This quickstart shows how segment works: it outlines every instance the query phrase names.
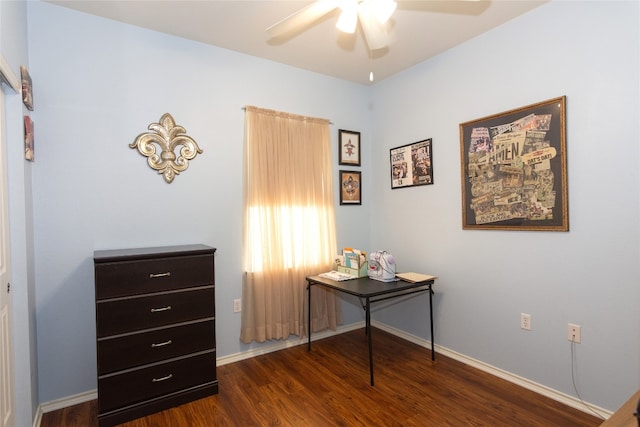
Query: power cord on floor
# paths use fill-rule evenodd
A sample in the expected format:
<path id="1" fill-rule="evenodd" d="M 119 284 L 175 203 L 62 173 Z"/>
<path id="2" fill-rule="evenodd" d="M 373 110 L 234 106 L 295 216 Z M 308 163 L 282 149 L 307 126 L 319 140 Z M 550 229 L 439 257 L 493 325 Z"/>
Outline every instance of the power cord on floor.
<path id="1" fill-rule="evenodd" d="M 602 420 L 605 420 L 605 418 L 595 410 L 583 400 L 578 391 L 575 380 L 576 363 L 575 362 L 576 357 L 575 352 L 575 346 L 576 342 L 571 340 L 570 344 L 571 348 L 571 372 L 572 382 L 576 395 L 582 404 L 591 412 L 597 417 Z"/>

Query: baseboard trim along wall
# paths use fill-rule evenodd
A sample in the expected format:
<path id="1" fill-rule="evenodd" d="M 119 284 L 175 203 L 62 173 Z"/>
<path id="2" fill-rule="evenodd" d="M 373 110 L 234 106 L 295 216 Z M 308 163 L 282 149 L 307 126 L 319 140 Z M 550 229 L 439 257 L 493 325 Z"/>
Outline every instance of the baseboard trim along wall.
<path id="1" fill-rule="evenodd" d="M 506 371 L 500 369 L 488 364 L 435 344 L 436 352 L 505 380 L 511 382 L 549 398 L 592 415 L 598 414 L 602 418 L 609 418 L 612 414 L 612 412 L 589 403 L 583 402 L 579 399 Z M 430 341 L 405 332 L 380 322 L 372 321 L 373 326 L 426 348 L 430 349 L 432 345 Z"/>
<path id="2" fill-rule="evenodd" d="M 308 343 L 307 337 L 299 337 L 301 338 L 292 339 L 282 342 L 278 342 L 271 346 L 254 349 L 244 352 L 218 358 L 217 363 L 218 366 L 243 360 L 276 351 L 300 345 L 304 345 Z M 312 334 L 312 341 L 320 340 L 331 336 L 363 328 L 365 325 L 364 321 L 342 326 L 340 326 L 334 331 L 329 330 L 315 333 Z"/>
<path id="3" fill-rule="evenodd" d="M 571 407 L 593 415 L 594 411 L 605 419 L 611 416 L 612 412 L 594 405 L 582 402 L 574 397 L 542 385 L 443 347 L 435 344 L 436 352 L 518 385 Z M 271 346 L 254 349 L 218 358 L 216 365 L 220 366 L 300 345 L 305 345 L 308 341 L 306 336 L 277 343 Z M 34 420 L 33 427 L 40 427 L 42 416 L 45 413 L 61 409 L 78 404 L 97 399 L 97 389 L 44 403 L 39 406 Z M 380 329 L 423 347 L 431 349 L 431 342 L 388 325 L 380 322 L 372 321 L 372 326 Z M 335 335 L 362 328 L 365 326 L 364 322 L 359 322 L 340 327 L 335 331 L 325 331 L 312 334 L 312 341 L 320 340 Z"/>
<path id="4" fill-rule="evenodd" d="M 40 404 L 36 412 L 36 416 L 34 420 L 33 427 L 40 427 L 41 420 L 43 414 L 75 405 L 97 399 L 97 389 L 70 396 L 43 403 Z"/>
<path id="5" fill-rule="evenodd" d="M 305 337 L 300 337 L 281 342 L 279 341 L 273 345 L 250 350 L 223 357 L 217 358 L 217 366 L 232 363 L 292 347 L 306 344 L 309 340 Z M 93 400 L 97 399 L 97 389 L 59 399 L 43 403 L 38 406 L 32 427 L 40 427 L 43 414 Z M 312 334 L 312 341 L 320 340 L 335 335 L 363 328 L 365 325 L 364 321 L 338 327 L 336 331 L 329 330 Z"/>

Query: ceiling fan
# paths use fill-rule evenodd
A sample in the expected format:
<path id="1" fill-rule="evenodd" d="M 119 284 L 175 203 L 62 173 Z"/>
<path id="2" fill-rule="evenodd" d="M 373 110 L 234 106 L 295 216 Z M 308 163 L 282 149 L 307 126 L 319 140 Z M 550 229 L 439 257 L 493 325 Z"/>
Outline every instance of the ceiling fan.
<path id="1" fill-rule="evenodd" d="M 370 50 L 376 50 L 388 46 L 388 38 L 385 25 L 397 7 L 396 0 L 317 0 L 269 27 L 266 31 L 272 37 L 278 37 L 290 32 L 304 28 L 337 8 L 341 10 L 336 26 L 339 30 L 348 33 L 354 33 L 359 22 Z"/>

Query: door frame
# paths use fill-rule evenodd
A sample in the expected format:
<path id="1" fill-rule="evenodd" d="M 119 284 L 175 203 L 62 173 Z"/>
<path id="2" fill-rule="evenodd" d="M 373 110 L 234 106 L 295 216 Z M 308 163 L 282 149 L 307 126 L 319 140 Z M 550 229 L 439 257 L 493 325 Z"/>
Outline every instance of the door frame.
<path id="1" fill-rule="evenodd" d="M 6 336 L 2 339 L 7 341 L 9 350 L 7 360 L 7 366 L 2 368 L 9 377 L 2 379 L 8 384 L 9 396 L 2 396 L 3 402 L 0 404 L 7 409 L 6 413 L 1 413 L 0 425 L 5 426 L 9 426 L 14 425 L 16 416 L 15 393 L 15 366 L 13 362 L 14 350 L 13 342 L 12 305 L 12 294 L 9 293 L 8 287 L 11 280 L 11 255 L 9 217 L 8 176 L 6 168 L 8 168 L 8 157 L 6 135 L 6 110 L 5 89 L 0 87 L 0 91 L 2 91 L 1 100 L 3 104 L 0 108 L 1 120 L 3 128 L 0 132 L 0 144 L 4 155 L 0 156 L 0 160 L 4 162 L 3 168 L 5 191 L 5 198 L 4 202 L 8 206 L 0 206 L 4 210 L 5 220 L 7 225 L 5 238 L 7 242 L 0 242 L 4 246 L 3 250 L 7 251 L 6 262 L 6 279 L 7 285 L 4 279 L 0 285 L 0 292 L 7 292 L 8 318 L 6 326 L 3 321 L 3 329 L 2 334 Z M 16 93 L 21 94 L 21 82 L 13 72 L 2 54 L 0 52 L 0 85 L 5 85 Z M 4 385 L 0 385 L 4 389 Z"/>

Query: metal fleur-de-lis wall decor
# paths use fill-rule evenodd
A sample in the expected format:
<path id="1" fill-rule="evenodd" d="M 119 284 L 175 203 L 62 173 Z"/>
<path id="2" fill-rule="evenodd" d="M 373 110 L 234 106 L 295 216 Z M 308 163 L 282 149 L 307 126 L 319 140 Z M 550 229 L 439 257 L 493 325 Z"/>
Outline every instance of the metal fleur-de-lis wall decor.
<path id="1" fill-rule="evenodd" d="M 166 113 L 160 118 L 159 123 L 151 123 L 147 128 L 152 132 L 146 132 L 138 135 L 133 143 L 129 144 L 130 148 L 137 148 L 140 153 L 147 157 L 147 161 L 150 167 L 162 174 L 164 179 L 167 183 L 171 183 L 178 174 L 186 170 L 189 165 L 189 161 L 195 158 L 197 154 L 201 154 L 203 150 L 199 148 L 195 140 L 188 136 L 184 127 L 176 125 L 174 118 L 168 113 Z M 179 155 L 176 155 L 175 150 L 180 146 Z M 157 148 L 160 148 L 161 153 L 157 154 Z"/>

